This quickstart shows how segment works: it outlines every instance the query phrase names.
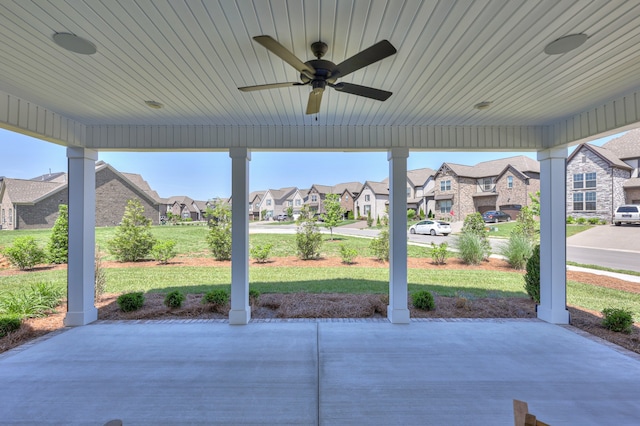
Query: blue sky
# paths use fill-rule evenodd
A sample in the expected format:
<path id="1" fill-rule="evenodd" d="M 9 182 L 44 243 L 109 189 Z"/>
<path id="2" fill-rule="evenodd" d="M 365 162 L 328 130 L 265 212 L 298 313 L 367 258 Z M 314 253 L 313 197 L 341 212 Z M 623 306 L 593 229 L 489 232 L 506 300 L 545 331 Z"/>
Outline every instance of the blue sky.
<path id="1" fill-rule="evenodd" d="M 212 153 L 208 152 L 192 153 L 173 152 L 149 153 L 114 152 L 99 152 L 99 159 L 109 163 L 121 172 L 138 173 L 163 197 L 186 195 L 198 200 L 205 200 L 217 197 L 227 197 L 231 195 L 231 160 L 226 152 Z M 387 152 L 345 153 L 253 152 L 250 164 L 250 191 L 290 186 L 307 189 L 313 184 L 332 185 L 343 182 L 372 180 L 380 181 L 388 175 Z M 67 172 L 66 148 L 6 130 L 0 129 L 0 175 L 13 178 L 28 179 L 50 172 Z M 484 161 L 518 155 L 527 155 L 535 159 L 536 152 L 411 152 L 408 162 L 408 169 L 428 167 L 437 170 L 443 162 L 450 162 L 471 165 Z M 619 135 L 615 135 L 592 142 L 598 146 Z"/>

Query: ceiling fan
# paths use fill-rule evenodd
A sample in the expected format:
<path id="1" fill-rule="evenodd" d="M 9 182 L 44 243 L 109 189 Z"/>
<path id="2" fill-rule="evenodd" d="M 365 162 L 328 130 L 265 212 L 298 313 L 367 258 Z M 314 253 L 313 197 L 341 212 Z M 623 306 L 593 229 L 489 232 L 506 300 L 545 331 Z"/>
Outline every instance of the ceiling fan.
<path id="1" fill-rule="evenodd" d="M 330 61 L 321 59 L 329 48 L 326 43 L 320 41 L 310 44 L 313 55 L 317 58 L 303 63 L 291 52 L 270 36 L 266 35 L 252 37 L 257 42 L 279 57 L 300 72 L 300 82 L 277 83 L 242 87 L 237 88 L 244 92 L 285 87 L 311 85 L 313 89 L 310 94 L 305 114 L 314 114 L 319 112 L 322 96 L 326 86 L 331 87 L 338 91 L 381 101 L 388 99 L 393 94 L 391 92 L 350 83 L 335 82 L 340 78 L 392 55 L 397 52 L 393 45 L 387 40 L 383 40 L 347 59 L 337 65 Z"/>

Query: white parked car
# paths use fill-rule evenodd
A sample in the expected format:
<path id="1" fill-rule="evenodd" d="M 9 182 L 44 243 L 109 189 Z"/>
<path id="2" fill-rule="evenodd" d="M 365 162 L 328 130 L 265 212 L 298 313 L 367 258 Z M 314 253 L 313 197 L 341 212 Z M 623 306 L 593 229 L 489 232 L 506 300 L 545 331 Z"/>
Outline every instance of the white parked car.
<path id="1" fill-rule="evenodd" d="M 429 220 L 424 220 L 412 225 L 409 229 L 410 234 L 429 234 L 433 236 L 438 234 L 446 236 L 451 233 L 451 227 L 449 223 L 441 221 Z"/>
<path id="2" fill-rule="evenodd" d="M 640 205 L 623 205 L 618 207 L 614 215 L 613 221 L 616 226 L 619 226 L 623 223 L 640 223 Z"/>

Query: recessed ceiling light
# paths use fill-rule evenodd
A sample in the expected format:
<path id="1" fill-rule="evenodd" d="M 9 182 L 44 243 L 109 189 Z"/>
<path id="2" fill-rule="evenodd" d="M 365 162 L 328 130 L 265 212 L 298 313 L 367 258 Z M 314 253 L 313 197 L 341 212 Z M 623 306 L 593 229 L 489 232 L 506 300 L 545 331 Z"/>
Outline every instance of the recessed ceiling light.
<path id="1" fill-rule="evenodd" d="M 484 101 L 474 105 L 475 110 L 476 109 L 481 110 L 485 110 L 491 107 L 492 103 L 491 101 Z"/>
<path id="2" fill-rule="evenodd" d="M 159 109 L 163 108 L 163 104 L 159 102 L 151 100 L 147 100 L 146 99 L 145 104 L 151 108 L 155 109 Z"/>
<path id="3" fill-rule="evenodd" d="M 55 33 L 52 38 L 55 43 L 61 47 L 69 51 L 80 54 L 90 55 L 96 53 L 97 49 L 95 45 L 89 41 L 74 34 L 68 33 Z"/>
<path id="4" fill-rule="evenodd" d="M 565 36 L 551 42 L 545 47 L 544 52 L 549 55 L 563 54 L 573 50 L 581 46 L 588 38 L 587 34 L 580 33 L 582 34 L 573 34 Z"/>

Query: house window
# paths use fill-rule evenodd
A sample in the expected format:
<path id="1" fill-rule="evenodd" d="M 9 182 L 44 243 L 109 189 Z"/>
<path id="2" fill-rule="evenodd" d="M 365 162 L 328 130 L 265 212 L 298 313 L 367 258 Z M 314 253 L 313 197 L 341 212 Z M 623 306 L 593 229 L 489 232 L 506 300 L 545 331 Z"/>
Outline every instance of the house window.
<path id="1" fill-rule="evenodd" d="M 267 207 L 268 206 L 271 206 L 272 202 L 271 198 L 270 200 L 269 198 L 266 202 Z"/>
<path id="2" fill-rule="evenodd" d="M 313 202 L 317 202 L 317 195 L 313 194 L 312 196 L 311 194 L 311 201 Z"/>
<path id="3" fill-rule="evenodd" d="M 444 180 L 440 182 L 440 190 L 442 191 L 446 191 L 451 190 L 451 180 Z"/>
<path id="4" fill-rule="evenodd" d="M 490 191 L 493 189 L 492 186 L 492 179 L 490 178 L 485 178 L 483 179 L 482 180 L 482 190 L 486 192 Z"/>
<path id="5" fill-rule="evenodd" d="M 576 189 L 580 189 L 584 188 L 584 174 L 580 173 L 581 174 L 574 174 L 573 177 L 573 188 Z M 575 200 L 575 195 L 574 198 Z"/>
<path id="6" fill-rule="evenodd" d="M 370 200 L 370 195 L 365 195 L 365 202 L 371 201 Z"/>
<path id="7" fill-rule="evenodd" d="M 367 215 L 369 214 L 371 210 L 371 206 L 369 205 L 364 205 L 364 214 Z"/>
<path id="8" fill-rule="evenodd" d="M 596 210 L 596 192 L 585 192 L 585 210 L 589 210 L 593 211 Z"/>
<path id="9" fill-rule="evenodd" d="M 345 200 L 348 201 L 349 199 L 349 195 L 345 195 Z"/>
<path id="10" fill-rule="evenodd" d="M 508 176 L 507 179 L 507 187 L 509 188 L 513 188 L 513 176 Z"/>
<path id="11" fill-rule="evenodd" d="M 575 192 L 573 195 L 573 210 L 576 211 L 580 211 L 584 210 L 584 193 L 582 192 Z"/>
<path id="12" fill-rule="evenodd" d="M 257 203 L 254 204 L 254 209 L 257 210 L 259 209 L 259 204 Z"/>
<path id="13" fill-rule="evenodd" d="M 452 206 L 452 200 L 440 200 L 439 203 L 440 213 L 442 214 L 446 214 L 450 213 Z"/>
<path id="14" fill-rule="evenodd" d="M 411 192 L 411 188 L 407 187 L 407 192 L 406 190 L 407 194 L 406 193 L 408 199 L 409 197 L 410 199 Z"/>
<path id="15" fill-rule="evenodd" d="M 296 199 L 295 202 L 295 206 L 301 206 L 301 201 L 300 199 Z"/>
<path id="16" fill-rule="evenodd" d="M 292 202 L 290 199 L 288 202 L 287 200 L 287 206 L 290 207 L 291 207 L 293 203 Z"/>
<path id="17" fill-rule="evenodd" d="M 585 188 L 595 188 L 596 186 L 596 173 L 585 173 Z"/>

